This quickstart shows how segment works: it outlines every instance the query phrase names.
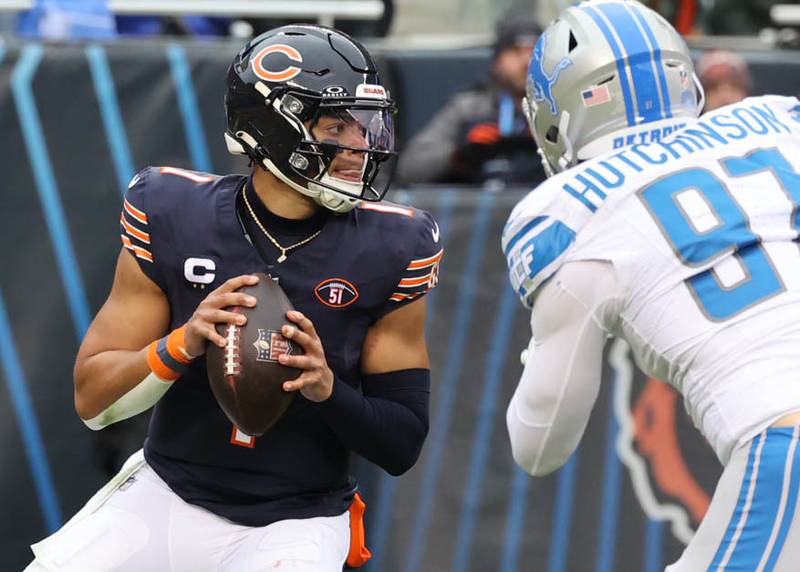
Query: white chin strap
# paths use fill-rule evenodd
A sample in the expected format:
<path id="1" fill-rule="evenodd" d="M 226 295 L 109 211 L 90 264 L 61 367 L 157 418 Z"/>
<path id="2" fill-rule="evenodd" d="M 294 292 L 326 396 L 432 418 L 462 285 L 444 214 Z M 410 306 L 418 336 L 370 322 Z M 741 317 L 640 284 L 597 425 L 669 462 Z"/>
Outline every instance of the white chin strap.
<path id="1" fill-rule="evenodd" d="M 313 189 L 316 194 L 315 199 L 320 205 L 336 213 L 345 213 L 350 211 L 359 205 L 361 201 L 341 194 L 316 183 L 309 183 L 309 189 Z M 321 179 L 322 183 L 329 184 L 342 185 L 342 181 L 338 181 L 334 182 L 327 173 Z M 357 193 L 361 189 L 355 189 Z"/>
<path id="2" fill-rule="evenodd" d="M 268 159 L 264 159 L 262 163 L 272 174 L 298 192 L 311 198 L 320 205 L 327 209 L 339 214 L 349 212 L 360 204 L 361 200 L 344 195 L 316 183 L 310 182 L 307 187 L 299 184 L 287 177 Z M 321 177 L 320 182 L 334 186 L 343 186 L 352 187 L 352 192 L 360 193 L 362 184 L 349 183 L 332 177 L 327 173 Z"/>
<path id="3" fill-rule="evenodd" d="M 308 187 L 299 184 L 283 174 L 270 159 L 264 159 L 261 165 L 284 183 L 303 195 L 308 196 L 325 208 L 337 213 L 346 213 L 359 205 L 361 200 L 332 190 L 316 183 L 309 183 Z M 228 151 L 236 155 L 247 155 L 245 144 L 252 148 L 257 147 L 257 142 L 248 133 L 241 131 L 235 134 L 239 140 L 225 133 L 225 139 Z M 320 179 L 321 183 L 335 187 L 339 187 L 351 193 L 360 195 L 363 191 L 363 183 L 353 183 L 332 177 L 327 172 Z M 362 168 L 362 177 L 366 164 L 366 159 Z"/>
<path id="4" fill-rule="evenodd" d="M 313 183 L 309 183 L 309 189 L 317 193 L 317 202 L 323 206 L 335 212 L 342 213 L 347 212 L 358 206 L 361 200 L 333 191 L 323 185 L 327 185 L 342 188 L 347 190 L 347 192 L 360 195 L 363 191 L 364 183 L 358 183 L 350 182 L 335 178 L 326 172 L 320 179 L 321 184 Z"/>
<path id="5" fill-rule="evenodd" d="M 309 183 L 309 189 L 318 190 L 319 202 L 327 208 L 335 212 L 347 212 L 358 206 L 362 201 L 348 195 L 363 196 L 365 186 L 363 179 L 366 169 L 368 161 L 365 155 L 359 174 L 359 177 L 362 182 L 353 182 L 333 177 L 326 171 L 320 179 L 321 184 L 313 183 Z M 339 193 L 325 187 L 325 185 L 341 189 L 349 194 Z"/>

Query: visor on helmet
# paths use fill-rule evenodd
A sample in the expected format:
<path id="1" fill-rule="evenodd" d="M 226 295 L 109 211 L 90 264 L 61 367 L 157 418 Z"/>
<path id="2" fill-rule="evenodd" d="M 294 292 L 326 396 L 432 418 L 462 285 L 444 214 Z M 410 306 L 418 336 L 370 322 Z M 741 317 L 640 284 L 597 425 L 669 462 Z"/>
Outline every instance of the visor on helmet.
<path id="1" fill-rule="evenodd" d="M 394 136 L 393 107 L 386 105 L 376 106 L 374 102 L 366 103 L 354 102 L 332 105 L 320 106 L 314 118 L 304 126 L 304 136 L 289 161 L 295 175 L 309 183 L 343 194 L 352 199 L 375 201 L 382 200 L 388 187 L 389 176 L 381 177 L 382 165 L 394 157 Z"/>

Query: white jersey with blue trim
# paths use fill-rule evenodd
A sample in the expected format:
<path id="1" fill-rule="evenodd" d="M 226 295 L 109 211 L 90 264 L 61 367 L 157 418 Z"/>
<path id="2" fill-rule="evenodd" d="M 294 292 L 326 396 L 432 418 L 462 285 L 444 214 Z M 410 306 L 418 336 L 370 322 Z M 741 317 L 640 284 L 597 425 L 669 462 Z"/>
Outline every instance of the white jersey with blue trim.
<path id="1" fill-rule="evenodd" d="M 668 382 L 683 394 L 689 414 L 724 463 L 735 446 L 747 441 L 782 415 L 800 409 L 800 194 L 800 103 L 796 98 L 766 96 L 750 98 L 707 114 L 671 136 L 625 146 L 555 176 L 527 195 L 512 211 L 502 239 L 512 282 L 526 306 L 531 306 L 540 287 L 566 263 L 591 260 L 608 261 L 614 266 L 621 302 L 619 314 L 603 327 L 629 341 L 638 364 L 646 373 Z"/>

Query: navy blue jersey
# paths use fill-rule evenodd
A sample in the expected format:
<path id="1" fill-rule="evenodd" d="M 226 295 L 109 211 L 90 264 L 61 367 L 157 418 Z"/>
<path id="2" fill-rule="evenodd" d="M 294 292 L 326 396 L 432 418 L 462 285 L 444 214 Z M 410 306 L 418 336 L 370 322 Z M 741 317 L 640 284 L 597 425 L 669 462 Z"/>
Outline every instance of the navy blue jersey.
<path id="1" fill-rule="evenodd" d="M 295 308 L 311 318 L 323 344 L 328 364 L 338 378 L 353 386 L 359 386 L 361 350 L 368 329 L 382 316 L 419 297 L 435 286 L 442 252 L 435 220 L 424 211 L 389 203 L 368 203 L 346 214 L 328 216 L 317 238 L 293 252 L 284 262 L 268 267 L 248 240 L 236 212 L 237 197 L 248 179 L 242 175 L 216 176 L 168 167 L 145 169 L 134 178 L 126 195 L 121 221 L 123 244 L 136 258 L 142 270 L 168 295 L 171 311 L 171 329 L 184 324 L 207 294 L 232 276 L 264 271 L 276 277 Z M 269 432 L 255 440 L 235 429 L 217 404 L 209 387 L 204 359 L 197 360 L 155 406 L 145 446 L 147 462 L 185 500 L 243 525 L 263 526 L 279 519 L 337 515 L 348 508 L 355 488 L 348 471 L 349 452 L 315 411 L 315 405 L 298 394 L 289 410 Z"/>

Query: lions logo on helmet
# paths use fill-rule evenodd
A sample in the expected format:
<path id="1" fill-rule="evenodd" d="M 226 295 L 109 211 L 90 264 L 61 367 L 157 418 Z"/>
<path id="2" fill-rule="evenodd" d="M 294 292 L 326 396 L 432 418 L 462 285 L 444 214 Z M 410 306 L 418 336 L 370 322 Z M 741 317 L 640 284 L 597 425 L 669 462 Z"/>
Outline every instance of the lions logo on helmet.
<path id="1" fill-rule="evenodd" d="M 634 0 L 596 0 L 568 8 L 545 31 L 537 42 L 529 69 L 526 98 L 523 107 L 548 175 L 565 170 L 583 160 L 589 159 L 614 149 L 614 141 L 637 141 L 639 133 L 675 129 L 698 116 L 702 107 L 702 91 L 696 78 L 691 57 L 683 39 L 660 15 Z M 602 95 L 604 106 L 584 105 L 585 93 Z"/>
<path id="2" fill-rule="evenodd" d="M 552 89 L 564 69 L 572 64 L 572 60 L 566 57 L 556 64 L 555 68 L 552 73 L 548 75 L 544 69 L 543 55 L 546 48 L 547 37 L 542 36 L 541 40 L 536 44 L 530 66 L 529 71 L 529 75 L 533 83 L 534 100 L 537 102 L 545 101 L 549 104 L 551 112 L 555 116 L 558 112 L 557 104 L 553 96 Z"/>

